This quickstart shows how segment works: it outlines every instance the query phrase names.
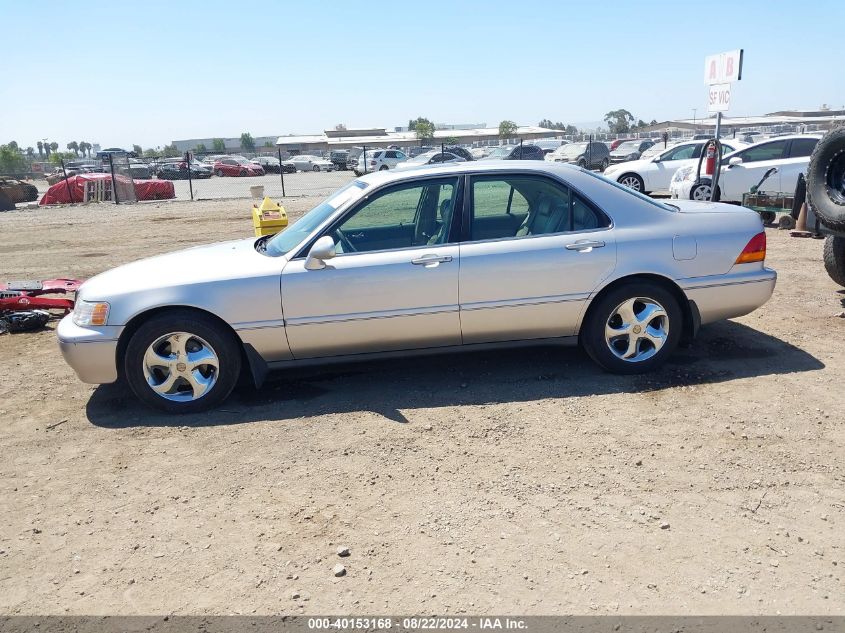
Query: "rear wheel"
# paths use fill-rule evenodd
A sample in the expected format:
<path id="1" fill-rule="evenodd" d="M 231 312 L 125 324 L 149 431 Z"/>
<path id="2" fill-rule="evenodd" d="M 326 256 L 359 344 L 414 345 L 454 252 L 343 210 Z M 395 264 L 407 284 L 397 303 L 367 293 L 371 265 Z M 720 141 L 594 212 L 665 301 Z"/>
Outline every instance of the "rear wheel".
<path id="1" fill-rule="evenodd" d="M 630 173 L 626 173 L 618 179 L 618 183 L 639 192 L 644 192 L 644 181 L 638 174 Z"/>
<path id="2" fill-rule="evenodd" d="M 845 237 L 837 236 L 827 236 L 824 245 L 823 256 L 825 268 L 831 279 L 836 283 L 845 287 Z"/>
<path id="3" fill-rule="evenodd" d="M 145 404 L 172 413 L 193 413 L 209 409 L 221 403 L 230 393 L 237 381 L 241 367 L 241 350 L 236 337 L 206 314 L 184 310 L 172 310 L 153 316 L 131 336 L 124 358 L 124 374 L 133 392 Z"/>
<path id="4" fill-rule="evenodd" d="M 660 366 L 674 351 L 680 339 L 682 327 L 682 312 L 672 293 L 657 285 L 648 283 L 632 283 L 617 287 L 604 295 L 590 309 L 582 333 L 581 342 L 587 352 L 596 363 L 609 372 L 623 374 L 634 374 L 648 372 Z"/>
<path id="5" fill-rule="evenodd" d="M 603 172 L 608 168 L 609 164 L 609 160 L 606 158 L 602 160 L 601 165 L 601 171 Z"/>
<path id="6" fill-rule="evenodd" d="M 314 165 L 312 168 L 312 169 L 314 172 L 318 172 L 320 171 L 320 167 L 318 165 Z"/>
<path id="7" fill-rule="evenodd" d="M 382 165 L 379 169 L 379 171 L 381 171 L 388 170 L 388 166 L 386 165 Z"/>
<path id="8" fill-rule="evenodd" d="M 577 165 L 582 168 L 586 168 L 586 161 L 582 159 L 578 161 Z"/>

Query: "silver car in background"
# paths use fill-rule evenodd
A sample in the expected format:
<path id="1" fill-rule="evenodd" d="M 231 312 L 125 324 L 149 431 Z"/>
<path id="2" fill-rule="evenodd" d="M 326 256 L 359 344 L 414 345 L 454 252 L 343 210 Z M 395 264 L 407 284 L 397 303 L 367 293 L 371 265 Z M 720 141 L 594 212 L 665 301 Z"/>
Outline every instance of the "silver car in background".
<path id="1" fill-rule="evenodd" d="M 530 343 L 580 343 L 604 370 L 626 374 L 650 371 L 664 363 L 682 340 L 692 339 L 700 325 L 749 313 L 765 303 L 773 292 L 777 274 L 765 266 L 765 236 L 757 213 L 737 206 L 679 201 L 672 205 L 660 203 L 581 168 L 541 161 L 493 161 L 374 173 L 352 181 L 279 234 L 198 247 L 127 264 L 90 279 L 79 289 L 75 311 L 58 325 L 59 346 L 66 360 L 85 383 L 110 383 L 122 376 L 141 401 L 177 414 L 215 407 L 228 396 L 244 369 L 259 386 L 268 369 L 436 350 L 451 351 Z"/>

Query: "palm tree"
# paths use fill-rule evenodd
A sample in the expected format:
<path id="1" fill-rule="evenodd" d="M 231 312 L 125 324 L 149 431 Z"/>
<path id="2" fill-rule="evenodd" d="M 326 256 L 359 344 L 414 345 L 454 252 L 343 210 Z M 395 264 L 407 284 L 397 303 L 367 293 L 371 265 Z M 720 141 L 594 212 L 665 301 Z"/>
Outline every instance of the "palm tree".
<path id="1" fill-rule="evenodd" d="M 51 142 L 49 146 L 50 146 L 51 151 L 55 153 L 58 149 L 58 143 L 54 141 L 55 142 Z"/>
<path id="2" fill-rule="evenodd" d="M 80 151 L 82 151 L 83 156 L 87 156 L 90 157 L 91 144 L 85 141 L 81 141 L 78 143 Z"/>
<path id="3" fill-rule="evenodd" d="M 79 157 L 79 146 L 77 142 L 76 141 L 72 141 L 66 144 L 67 149 L 74 152 L 75 156 Z"/>
<path id="4" fill-rule="evenodd" d="M 31 160 L 34 156 L 35 151 L 33 147 L 29 146 L 30 147 L 27 147 L 25 151 L 28 158 Z"/>
<path id="5" fill-rule="evenodd" d="M 37 141 L 37 145 L 38 153 L 40 158 L 43 157 L 44 144 L 41 140 Z"/>

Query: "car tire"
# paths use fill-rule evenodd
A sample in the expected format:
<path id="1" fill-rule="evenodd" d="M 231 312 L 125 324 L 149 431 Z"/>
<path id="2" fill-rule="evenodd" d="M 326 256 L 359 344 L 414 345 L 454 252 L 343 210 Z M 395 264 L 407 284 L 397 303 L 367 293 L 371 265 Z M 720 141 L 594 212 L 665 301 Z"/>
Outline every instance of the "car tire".
<path id="1" fill-rule="evenodd" d="M 835 231 L 845 230 L 845 126 L 841 126 L 828 132 L 817 144 L 810 158 L 807 173 L 807 199 L 816 216 L 823 225 Z"/>
<path id="2" fill-rule="evenodd" d="M 319 165 L 313 165 L 312 170 L 312 171 L 317 172 L 321 171 Z"/>
<path id="3" fill-rule="evenodd" d="M 217 172 L 216 171 L 218 177 L 223 177 L 224 175 L 224 173 L 222 169 L 218 169 Z"/>
<path id="4" fill-rule="evenodd" d="M 644 193 L 644 181 L 638 174 L 632 173 L 625 173 L 617 179 L 618 183 L 640 193 Z"/>
<path id="5" fill-rule="evenodd" d="M 239 176 L 244 177 L 248 175 L 248 172 L 245 170 L 241 170 L 239 174 Z"/>
<path id="6" fill-rule="evenodd" d="M 7 211 L 17 209 L 11 198 L 4 192 L 0 190 L 0 211 Z"/>
<path id="7" fill-rule="evenodd" d="M 125 377 L 134 394 L 146 405 L 171 413 L 195 413 L 213 408 L 226 399 L 239 379 L 241 368 L 241 347 L 235 335 L 206 314 L 189 310 L 169 310 L 152 316 L 134 332 L 126 348 L 123 361 Z M 205 351 L 205 355 L 195 357 L 208 362 L 191 367 L 190 354 L 199 354 Z M 183 356 L 173 350 L 172 341 L 181 341 L 185 351 Z M 193 387 L 188 379 L 189 374 L 197 382 Z M 198 396 L 196 389 L 205 389 Z"/>
<path id="8" fill-rule="evenodd" d="M 823 252 L 823 258 L 826 271 L 832 280 L 837 284 L 845 287 L 845 237 L 839 236 L 827 236 L 825 240 Z"/>
<path id="9" fill-rule="evenodd" d="M 600 167 L 602 172 L 603 172 L 608 168 L 609 164 L 609 160 L 606 158 L 601 161 L 601 163 Z"/>
<path id="10" fill-rule="evenodd" d="M 379 169 L 379 171 L 385 171 L 389 169 L 390 168 L 386 165 L 382 165 Z"/>
<path id="11" fill-rule="evenodd" d="M 676 348 L 680 340 L 683 326 L 683 316 L 677 301 L 671 292 L 656 284 L 644 282 L 635 282 L 621 285 L 600 296 L 596 302 L 590 306 L 581 334 L 581 343 L 588 355 L 600 366 L 608 372 L 620 374 L 638 374 L 653 370 L 663 364 Z"/>
<path id="12" fill-rule="evenodd" d="M 690 200 L 709 201 L 710 199 L 710 195 L 712 183 L 708 181 L 709 182 L 700 183 L 693 186 L 690 192 Z M 720 190 L 717 186 L 716 195 L 716 201 L 720 201 Z"/>
<path id="13" fill-rule="evenodd" d="M 577 166 L 582 168 L 586 168 L 587 165 L 585 160 L 582 159 L 577 162 Z"/>

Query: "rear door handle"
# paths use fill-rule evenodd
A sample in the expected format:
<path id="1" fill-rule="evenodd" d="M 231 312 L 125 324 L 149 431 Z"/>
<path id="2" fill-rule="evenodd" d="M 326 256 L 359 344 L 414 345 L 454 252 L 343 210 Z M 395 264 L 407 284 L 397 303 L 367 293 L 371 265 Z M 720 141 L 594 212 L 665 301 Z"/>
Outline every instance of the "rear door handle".
<path id="1" fill-rule="evenodd" d="M 582 241 L 578 241 L 571 244 L 568 244 L 564 247 L 568 250 L 572 250 L 582 252 L 589 251 L 595 248 L 600 248 L 605 246 L 605 242 L 601 241 L 592 241 L 584 240 Z"/>
<path id="2" fill-rule="evenodd" d="M 437 256 L 435 253 L 430 255 L 424 255 L 418 258 L 411 260 L 412 265 L 422 265 L 427 266 L 427 265 L 443 263 L 452 261 L 452 256 Z"/>

